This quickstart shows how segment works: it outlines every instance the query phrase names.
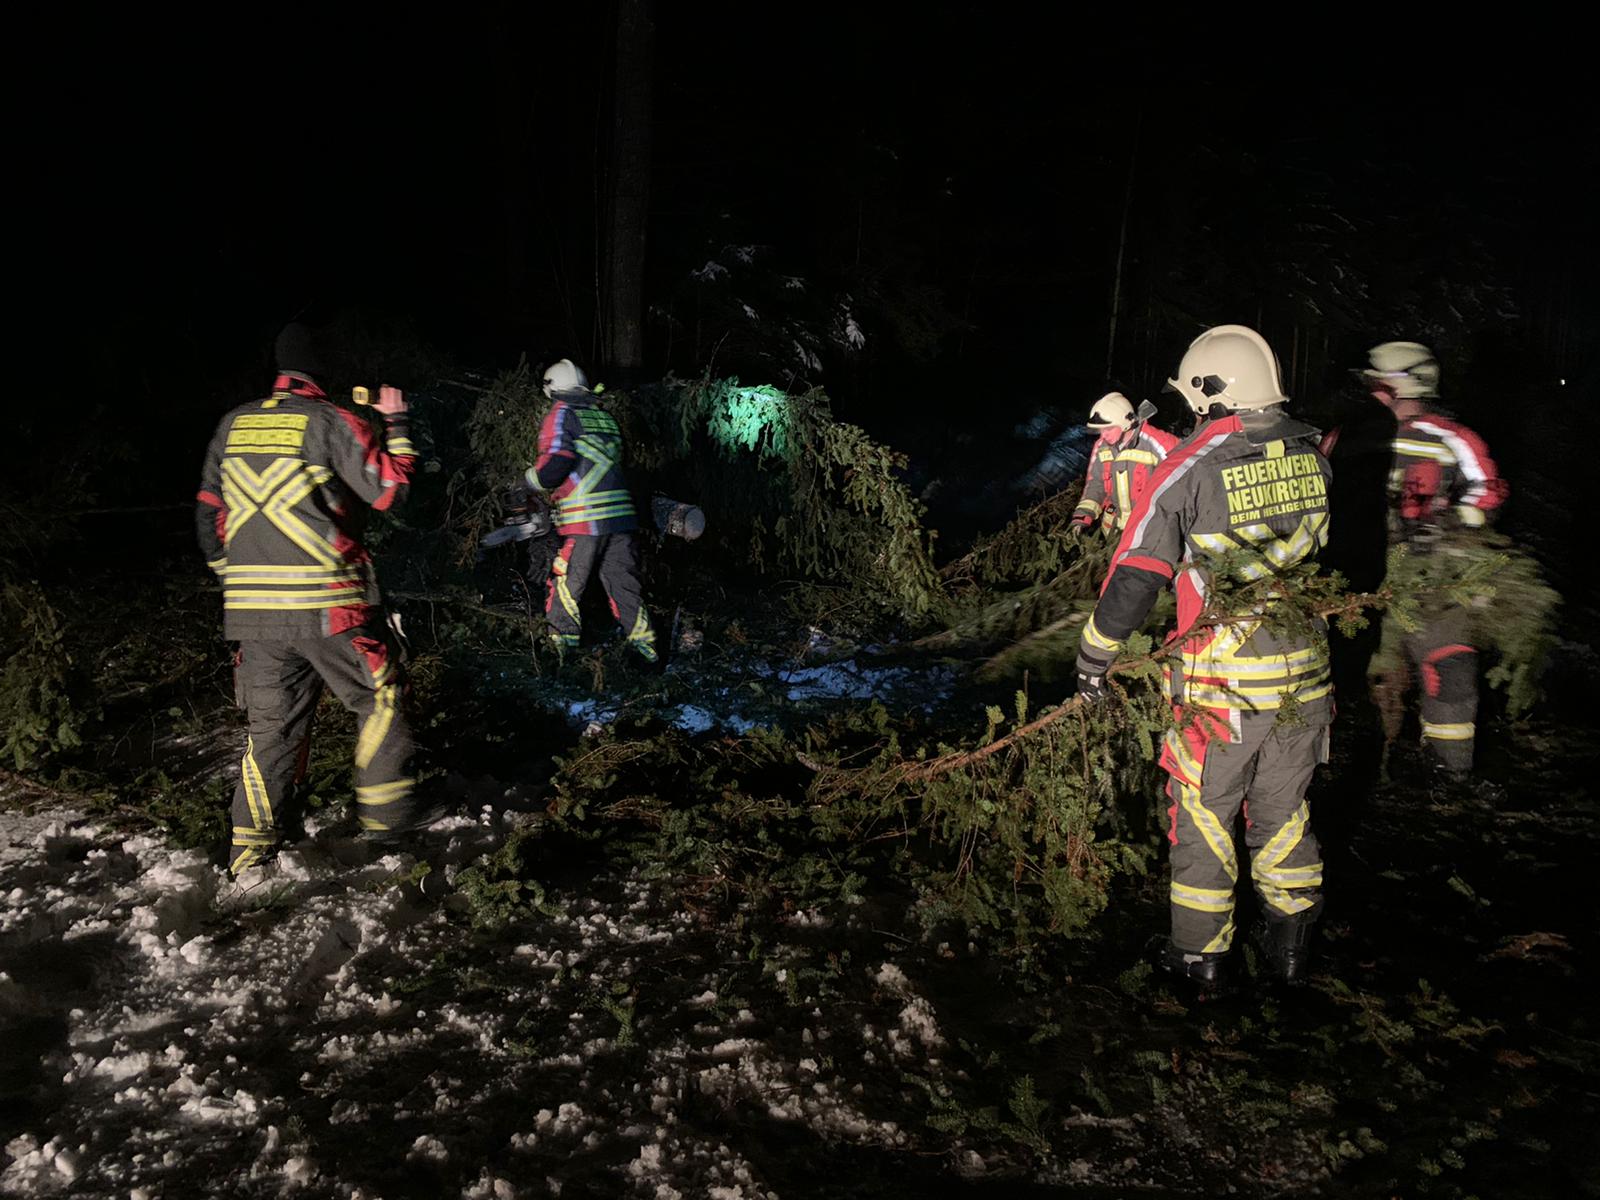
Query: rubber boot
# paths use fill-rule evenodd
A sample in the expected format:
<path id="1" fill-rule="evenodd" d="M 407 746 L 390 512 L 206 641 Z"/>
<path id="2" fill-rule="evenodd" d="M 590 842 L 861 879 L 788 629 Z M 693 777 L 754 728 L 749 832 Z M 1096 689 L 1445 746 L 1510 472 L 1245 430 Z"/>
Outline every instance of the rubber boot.
<path id="1" fill-rule="evenodd" d="M 1224 955 L 1216 953 L 1205 953 L 1184 951 L 1168 942 L 1162 957 L 1161 966 L 1164 971 L 1183 980 L 1202 993 L 1220 992 L 1225 986 Z"/>
<path id="2" fill-rule="evenodd" d="M 1290 917 L 1263 917 L 1252 932 L 1252 943 L 1261 955 L 1275 979 L 1292 986 L 1302 985 L 1308 980 L 1311 954 L 1311 935 L 1319 912 L 1315 909 Z"/>
<path id="3" fill-rule="evenodd" d="M 420 804 L 409 820 L 400 825 L 380 830 L 363 829 L 358 836 L 361 841 L 379 847 L 396 847 L 410 844 L 437 822 L 459 810 L 461 804 L 457 798 L 441 795 L 434 795 Z"/>

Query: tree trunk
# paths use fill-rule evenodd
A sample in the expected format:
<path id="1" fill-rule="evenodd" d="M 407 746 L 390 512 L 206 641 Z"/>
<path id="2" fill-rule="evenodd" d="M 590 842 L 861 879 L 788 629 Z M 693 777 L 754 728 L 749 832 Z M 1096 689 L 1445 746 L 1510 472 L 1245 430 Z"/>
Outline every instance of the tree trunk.
<path id="1" fill-rule="evenodd" d="M 607 369 L 625 381 L 638 372 L 643 360 L 643 277 L 650 180 L 653 50 L 653 0 L 618 0 L 611 157 L 608 253 L 606 257 L 606 309 L 608 313 L 605 352 Z"/>
<path id="2" fill-rule="evenodd" d="M 1110 302 L 1109 324 L 1105 376 L 1108 381 L 1113 377 L 1113 370 L 1118 321 L 1121 304 L 1122 281 L 1129 217 L 1137 168 L 1140 140 L 1142 132 L 1142 109 L 1135 130 L 1131 149 L 1122 210 L 1112 292 Z"/>

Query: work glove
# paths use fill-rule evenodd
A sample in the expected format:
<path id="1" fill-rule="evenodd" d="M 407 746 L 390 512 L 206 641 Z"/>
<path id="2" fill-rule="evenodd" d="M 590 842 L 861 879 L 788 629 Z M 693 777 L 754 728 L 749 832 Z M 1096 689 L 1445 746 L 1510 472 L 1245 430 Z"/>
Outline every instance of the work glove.
<path id="1" fill-rule="evenodd" d="M 1093 705 L 1101 702 L 1107 697 L 1106 678 L 1110 661 L 1097 658 L 1081 650 L 1075 663 L 1077 694 L 1084 697 L 1086 703 Z"/>
<path id="2" fill-rule="evenodd" d="M 1086 516 L 1074 518 L 1070 523 L 1067 532 L 1068 536 L 1075 539 L 1082 536 L 1092 527 L 1093 519 Z"/>

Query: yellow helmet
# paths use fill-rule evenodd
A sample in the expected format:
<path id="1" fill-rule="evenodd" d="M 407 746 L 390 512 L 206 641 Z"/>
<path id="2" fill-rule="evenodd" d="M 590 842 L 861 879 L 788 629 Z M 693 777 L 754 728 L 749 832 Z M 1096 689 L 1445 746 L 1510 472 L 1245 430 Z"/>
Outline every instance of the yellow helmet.
<path id="1" fill-rule="evenodd" d="M 1169 379 L 1167 387 L 1183 396 L 1193 411 L 1202 417 L 1208 414 L 1213 404 L 1220 403 L 1228 410 L 1257 410 L 1288 402 L 1282 390 L 1278 361 L 1272 349 L 1260 334 L 1243 325 L 1223 325 L 1207 330 L 1193 341 L 1181 361 L 1176 378 Z"/>
<path id="2" fill-rule="evenodd" d="M 1430 349 L 1420 343 L 1396 341 L 1376 345 L 1368 353 L 1370 366 L 1360 373 L 1370 384 L 1384 387 L 1400 398 L 1436 398 L 1440 371 L 1438 362 Z"/>
<path id="3" fill-rule="evenodd" d="M 1125 430 L 1130 429 L 1135 421 L 1135 411 L 1130 401 L 1121 392 L 1110 392 L 1099 399 L 1092 408 L 1086 425 L 1092 429 L 1103 429 L 1115 427 Z"/>

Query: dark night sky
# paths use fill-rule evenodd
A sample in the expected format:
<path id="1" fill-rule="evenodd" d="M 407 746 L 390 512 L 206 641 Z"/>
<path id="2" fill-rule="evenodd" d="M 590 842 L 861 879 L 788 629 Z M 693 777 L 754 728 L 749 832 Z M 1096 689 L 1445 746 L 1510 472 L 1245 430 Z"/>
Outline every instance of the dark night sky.
<path id="1" fill-rule="evenodd" d="M 656 127 L 647 301 L 666 296 L 725 239 L 774 245 L 778 263 L 795 270 L 849 260 L 864 240 L 882 271 L 932 285 L 973 327 L 921 368 L 922 376 L 1074 390 L 1102 378 L 1106 305 L 1130 152 L 1138 147 L 1129 239 L 1129 280 L 1190 269 L 1151 248 L 1194 234 L 1184 223 L 1239 214 L 1215 234 L 1215 253 L 1231 274 L 1263 253 L 1245 196 L 1268 211 L 1305 174 L 1422 219 L 1440 205 L 1462 210 L 1542 337 L 1540 376 L 1594 366 L 1595 302 L 1575 285 L 1593 248 L 1594 205 L 1581 181 L 1594 157 L 1592 107 L 1574 79 L 1438 70 L 1394 80 L 1359 59 L 1259 74 L 1234 62 L 1194 77 L 1182 39 L 1111 39 L 965 3 L 938 7 L 658 5 Z M 355 309 L 383 329 L 406 325 L 455 356 L 491 364 L 555 352 L 587 353 L 596 127 L 606 103 L 610 6 L 436 8 L 409 18 L 375 7 L 343 7 L 316 17 L 258 15 L 234 31 L 157 26 L 144 10 L 70 51 L 64 96 L 36 104 L 30 133 L 46 203 L 41 242 L 51 260 L 43 308 L 74 342 L 78 376 L 95 389 L 118 388 L 181 416 L 231 400 L 286 317 Z M 1176 359 L 1183 341 L 1174 328 L 1149 355 Z M 882 398 L 882 376 L 834 383 Z M 1253 318 L 1249 311 L 1196 312 L 1206 322 Z M 1562 360 L 1553 328 L 1575 327 Z M 1449 258 L 1448 243 L 1417 253 Z"/>

